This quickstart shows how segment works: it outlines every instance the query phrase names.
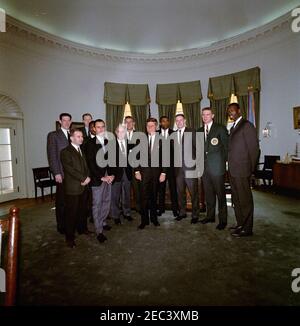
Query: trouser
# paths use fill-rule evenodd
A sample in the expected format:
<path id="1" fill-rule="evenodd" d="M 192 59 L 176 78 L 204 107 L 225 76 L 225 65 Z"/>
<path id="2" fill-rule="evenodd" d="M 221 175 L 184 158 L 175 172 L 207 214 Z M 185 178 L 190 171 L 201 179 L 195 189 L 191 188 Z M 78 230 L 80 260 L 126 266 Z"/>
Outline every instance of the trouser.
<path id="1" fill-rule="evenodd" d="M 94 224 L 96 231 L 97 236 L 98 234 L 103 232 L 103 226 L 105 226 L 107 217 L 109 215 L 111 200 L 111 184 L 105 183 L 107 182 L 102 182 L 101 186 L 92 187 L 93 204 L 92 208 L 94 221 Z"/>

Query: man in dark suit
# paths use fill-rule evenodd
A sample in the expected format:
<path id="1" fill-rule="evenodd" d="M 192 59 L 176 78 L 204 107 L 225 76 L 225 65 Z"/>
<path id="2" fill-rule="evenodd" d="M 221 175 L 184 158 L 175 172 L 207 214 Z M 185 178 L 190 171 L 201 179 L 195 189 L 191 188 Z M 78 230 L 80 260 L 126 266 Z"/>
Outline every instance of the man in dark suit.
<path id="1" fill-rule="evenodd" d="M 226 127 L 213 121 L 214 115 L 210 107 L 202 108 L 202 114 L 203 126 L 198 130 L 204 133 L 204 172 L 202 176 L 206 201 L 207 213 L 207 217 L 201 221 L 203 224 L 215 222 L 216 200 L 216 196 L 218 199 L 219 223 L 216 228 L 219 230 L 223 230 L 227 224 L 227 208 L 225 188 L 225 178 L 228 144 L 228 133 Z"/>
<path id="2" fill-rule="evenodd" d="M 116 129 L 116 169 L 115 178 L 112 185 L 111 212 L 110 215 L 114 220 L 116 224 L 121 224 L 121 213 L 125 219 L 129 220 L 127 221 L 132 221 L 130 205 L 130 193 L 132 174 L 132 169 L 128 163 L 128 148 L 126 140 L 126 129 L 123 125 L 119 125 Z M 120 208 L 120 203 L 122 208 L 122 214 Z"/>
<path id="3" fill-rule="evenodd" d="M 228 114 L 230 119 L 234 121 L 234 123 L 230 131 L 228 151 L 228 161 L 229 175 L 232 192 L 232 197 L 237 224 L 232 233 L 233 236 L 240 237 L 251 236 L 253 227 L 253 215 L 254 209 L 253 198 L 250 186 L 250 181 L 251 175 L 256 166 L 259 153 L 259 145 L 255 127 L 254 125 L 247 120 L 242 118 L 240 108 L 238 103 L 231 103 L 228 107 Z"/>
<path id="4" fill-rule="evenodd" d="M 144 145 L 148 147 L 148 162 L 147 166 L 140 166 L 135 169 L 135 178 L 141 182 L 141 223 L 138 228 L 140 229 L 144 229 L 146 225 L 149 225 L 149 210 L 150 212 L 150 221 L 156 226 L 160 225 L 157 218 L 157 198 L 158 186 L 159 182 L 164 182 L 166 176 L 165 169 L 161 165 L 161 144 L 159 135 L 156 130 L 158 123 L 155 118 L 149 118 L 146 123 L 147 135 L 147 143 Z"/>
<path id="5" fill-rule="evenodd" d="M 59 130 L 55 131 L 49 133 L 47 137 L 47 152 L 50 169 L 55 178 L 56 184 L 56 194 L 55 199 L 57 231 L 64 235 L 65 231 L 65 215 L 64 202 L 63 179 L 64 175 L 60 157 L 60 151 L 69 145 L 69 131 L 72 121 L 72 116 L 68 113 L 61 113 L 59 119 L 61 127 Z"/>
<path id="6" fill-rule="evenodd" d="M 126 139 L 128 147 L 128 152 L 131 152 L 136 145 L 138 145 L 139 141 L 135 142 L 137 143 L 132 142 L 133 135 L 135 132 L 135 121 L 132 116 L 126 116 L 124 120 L 124 121 L 126 128 Z M 140 182 L 137 182 L 136 178 L 134 176 L 134 170 L 132 170 L 133 174 L 132 178 L 131 179 L 131 184 L 133 188 L 134 197 L 135 203 L 135 208 L 137 212 L 140 212 L 141 206 L 141 195 Z"/>
<path id="7" fill-rule="evenodd" d="M 84 124 L 84 127 L 81 128 L 81 130 L 83 134 L 84 141 L 86 141 L 90 135 L 90 130 L 89 125 L 90 123 L 93 119 L 91 114 L 90 113 L 86 113 L 82 115 L 82 120 Z"/>
<path id="8" fill-rule="evenodd" d="M 115 170 L 108 165 L 101 161 L 99 159 L 107 157 L 108 150 L 107 149 L 108 142 L 105 129 L 105 122 L 98 118 L 95 122 L 95 126 L 96 136 L 87 143 L 86 150 L 87 161 L 91 176 L 91 182 L 93 202 L 92 206 L 94 223 L 98 240 L 101 244 L 108 239 L 103 232 L 105 230 L 109 231 L 112 227 L 107 224 L 106 220 L 109 214 L 111 202 L 111 185 L 115 177 L 114 174 Z M 100 156 L 97 151 L 101 151 Z"/>
<path id="9" fill-rule="evenodd" d="M 186 213 L 186 187 L 190 193 L 192 204 L 192 216 L 191 223 L 194 224 L 198 222 L 199 216 L 199 205 L 198 182 L 198 177 L 188 177 L 187 173 L 192 171 L 196 169 L 196 167 L 190 167 L 186 164 L 184 155 L 186 146 L 189 146 L 189 141 L 191 141 L 192 150 L 191 157 L 194 161 L 196 158 L 196 135 L 195 131 L 191 128 L 186 127 L 186 122 L 185 118 L 183 114 L 177 114 L 175 119 L 176 127 L 177 125 L 176 140 L 177 140 L 174 146 L 175 156 L 176 157 L 180 150 L 182 154 L 182 165 L 174 168 L 176 180 L 177 191 L 179 210 L 179 216 L 175 220 L 179 221 L 187 216 Z M 186 136 L 188 132 L 191 137 Z"/>
<path id="10" fill-rule="evenodd" d="M 72 248 L 75 246 L 75 232 L 76 228 L 79 234 L 88 234 L 87 223 L 87 186 L 90 181 L 88 167 L 83 153 L 80 148 L 83 141 L 83 135 L 81 129 L 75 129 L 70 132 L 71 144 L 61 151 L 61 162 L 63 167 L 64 177 L 63 181 L 65 198 L 66 215 L 65 228 L 66 241 L 68 246 Z"/>
<path id="11" fill-rule="evenodd" d="M 158 216 L 161 216 L 165 211 L 165 204 L 166 184 L 168 181 L 169 190 L 171 201 L 172 209 L 174 217 L 178 217 L 178 204 L 177 195 L 176 182 L 174 172 L 174 157 L 173 159 L 174 151 L 174 145 L 172 139 L 170 142 L 170 147 L 169 151 L 170 155 L 170 167 L 166 167 L 166 181 L 159 183 L 159 197 L 158 212 Z M 160 126 L 159 133 L 163 140 L 168 140 L 169 136 L 175 131 L 170 128 L 170 124 L 169 120 L 167 116 L 160 116 Z"/>

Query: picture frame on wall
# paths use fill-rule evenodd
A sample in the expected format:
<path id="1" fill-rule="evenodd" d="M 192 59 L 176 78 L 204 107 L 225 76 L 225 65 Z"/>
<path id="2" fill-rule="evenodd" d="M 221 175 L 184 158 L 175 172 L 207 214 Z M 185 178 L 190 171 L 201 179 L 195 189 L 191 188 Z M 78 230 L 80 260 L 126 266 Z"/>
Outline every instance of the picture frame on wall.
<path id="1" fill-rule="evenodd" d="M 293 110 L 293 115 L 294 125 L 294 129 L 300 129 L 300 106 L 296 107 L 294 107 Z"/>
<path id="2" fill-rule="evenodd" d="M 82 122 L 72 122 L 70 130 L 71 129 L 83 128 L 84 127 L 84 123 Z M 60 125 L 59 121 L 56 121 L 56 130 L 59 130 L 60 129 Z"/>

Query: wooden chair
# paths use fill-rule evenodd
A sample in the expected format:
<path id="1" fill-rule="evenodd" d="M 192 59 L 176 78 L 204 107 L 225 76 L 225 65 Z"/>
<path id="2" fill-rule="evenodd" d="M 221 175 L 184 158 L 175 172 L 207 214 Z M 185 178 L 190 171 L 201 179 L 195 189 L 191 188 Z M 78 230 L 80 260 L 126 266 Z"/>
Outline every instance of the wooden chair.
<path id="1" fill-rule="evenodd" d="M 35 189 L 35 199 L 37 199 L 37 188 L 41 188 L 42 199 L 43 198 L 44 200 L 44 188 L 46 188 L 50 187 L 51 191 L 51 200 L 53 196 L 53 186 L 56 186 L 56 183 L 53 177 L 49 168 L 50 167 L 41 167 L 39 168 L 32 168 L 33 172 Z"/>
<path id="2" fill-rule="evenodd" d="M 18 246 L 20 233 L 19 231 L 20 227 L 19 216 L 19 209 L 15 207 L 10 209 L 9 217 L 5 219 L 0 219 L 0 222 L 2 233 L 1 235 L 2 241 L 1 255 L 3 259 L 1 259 L 1 268 L 4 269 L 6 278 L 5 279 L 5 285 L 6 291 L 4 294 L 4 306 L 11 306 L 15 305 L 16 301 L 17 276 L 18 256 Z"/>
<path id="3" fill-rule="evenodd" d="M 261 179 L 263 180 L 263 184 L 266 185 L 266 180 L 268 181 L 268 185 L 270 186 L 273 179 L 273 167 L 277 160 L 280 160 L 280 156 L 272 155 L 265 155 L 264 158 L 264 162 L 261 162 L 257 164 L 257 167 L 255 171 L 254 172 L 254 178 L 258 180 Z M 262 169 L 259 168 L 262 166 Z"/>

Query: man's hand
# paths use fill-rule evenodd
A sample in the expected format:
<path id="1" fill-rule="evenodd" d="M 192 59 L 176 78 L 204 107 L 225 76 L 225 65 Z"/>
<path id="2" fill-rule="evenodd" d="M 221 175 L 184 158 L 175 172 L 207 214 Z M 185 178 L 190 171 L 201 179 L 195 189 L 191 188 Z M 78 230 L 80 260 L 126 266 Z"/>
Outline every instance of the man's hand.
<path id="1" fill-rule="evenodd" d="M 55 179 L 56 183 L 62 183 L 63 182 L 63 178 L 62 178 L 61 174 L 57 174 L 56 176 L 55 174 Z"/>
<path id="2" fill-rule="evenodd" d="M 140 172 L 138 171 L 136 171 L 135 174 L 135 178 L 140 181 L 142 180 L 142 177 Z"/>
<path id="3" fill-rule="evenodd" d="M 85 182 L 81 182 L 81 185 L 84 186 L 88 184 L 91 180 L 88 176 L 84 181 Z"/>
<path id="4" fill-rule="evenodd" d="M 161 173 L 159 178 L 159 182 L 161 183 L 165 181 L 166 179 L 166 174 L 165 173 Z"/>

